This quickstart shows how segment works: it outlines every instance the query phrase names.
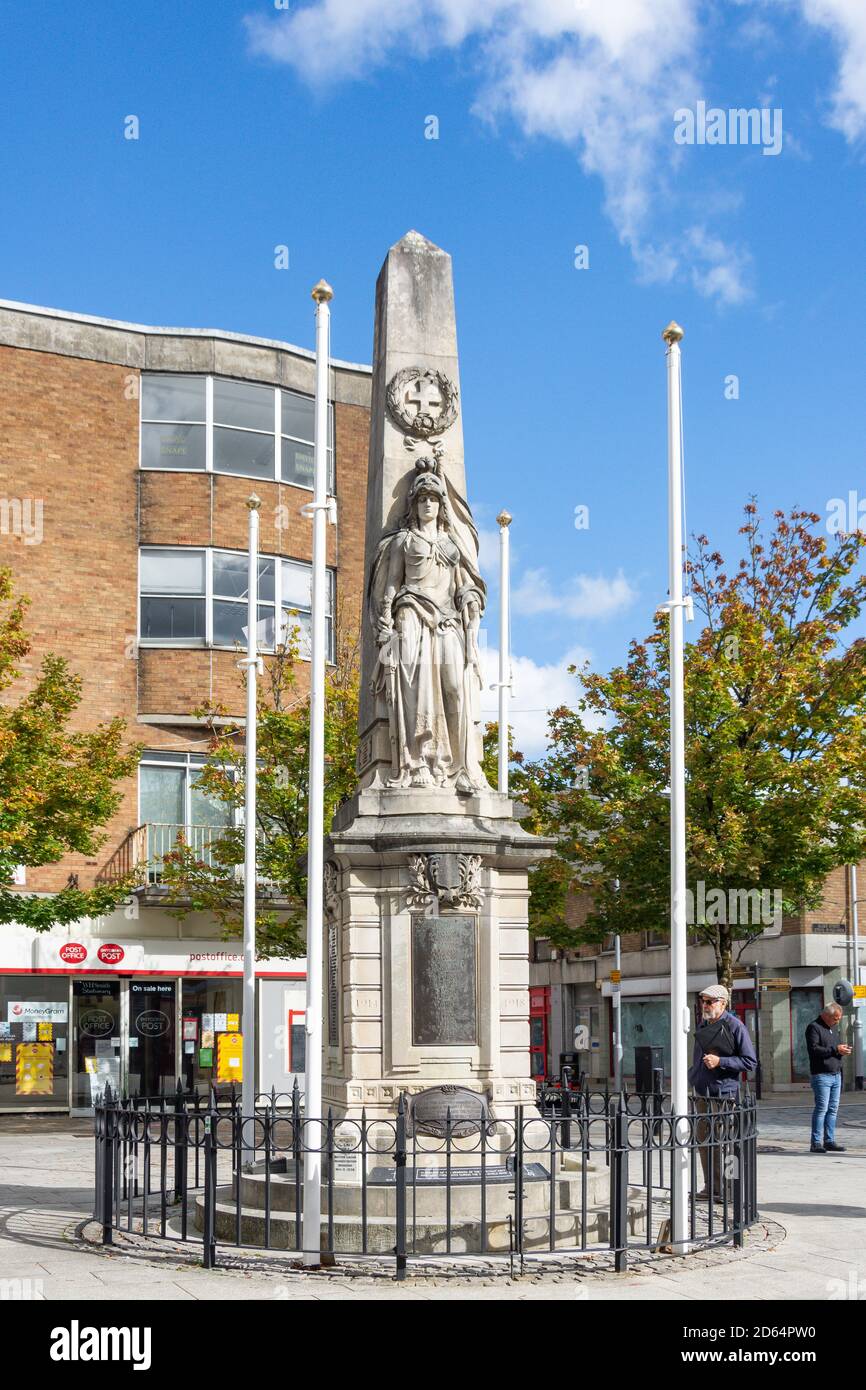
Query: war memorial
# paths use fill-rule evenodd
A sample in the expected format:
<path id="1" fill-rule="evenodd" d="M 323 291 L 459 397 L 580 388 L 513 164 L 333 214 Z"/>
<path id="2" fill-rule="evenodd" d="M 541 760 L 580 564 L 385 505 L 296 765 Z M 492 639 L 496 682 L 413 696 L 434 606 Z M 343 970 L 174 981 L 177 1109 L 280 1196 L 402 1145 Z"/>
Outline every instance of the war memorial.
<path id="1" fill-rule="evenodd" d="M 409 1259 L 570 1257 L 605 1250 L 621 1272 L 633 1244 L 672 1251 L 673 1193 L 692 1192 L 680 1215 L 680 1252 L 707 1239 L 739 1242 L 756 1217 L 755 1101 L 742 1097 L 708 1119 L 685 1101 L 675 1112 L 659 1071 L 649 1092 L 565 1087 L 552 1111 L 530 1075 L 528 906 L 531 868 L 553 852 L 553 841 L 529 834 L 507 792 L 489 785 L 482 764 L 480 627 L 488 598 L 467 491 L 451 256 L 414 230 L 390 249 L 377 280 L 366 514 L 357 786 L 314 851 L 322 856 L 320 936 L 308 936 L 308 1014 L 321 964 L 321 1034 L 308 1021 L 308 1088 L 288 1096 L 177 1096 L 171 1113 L 164 1097 L 109 1101 L 96 1109 L 97 1211 L 106 1244 L 115 1229 L 202 1241 L 205 1267 L 216 1264 L 218 1244 L 292 1251 L 310 1268 L 345 1258 L 394 1258 L 397 1280 L 405 1277 Z M 695 1202 L 697 1152 L 722 1209 Z M 321 1103 L 309 1079 L 321 1036 Z M 332 293 L 323 281 L 313 291 L 318 304 Z M 307 921 L 319 915 L 311 889 Z"/>
<path id="2" fill-rule="evenodd" d="M 377 283 L 366 529 L 366 607 L 363 629 L 358 791 L 339 811 L 326 846 L 326 1018 L 323 1092 L 326 1104 L 347 1116 L 393 1117 L 398 1095 L 455 1086 L 477 1093 L 496 1112 L 536 1100 L 528 1065 L 528 869 L 551 848 L 522 829 L 508 796 L 489 787 L 481 767 L 479 628 L 487 596 L 478 561 L 478 537 L 467 499 L 451 257 L 415 232 L 409 232 L 389 253 Z"/>

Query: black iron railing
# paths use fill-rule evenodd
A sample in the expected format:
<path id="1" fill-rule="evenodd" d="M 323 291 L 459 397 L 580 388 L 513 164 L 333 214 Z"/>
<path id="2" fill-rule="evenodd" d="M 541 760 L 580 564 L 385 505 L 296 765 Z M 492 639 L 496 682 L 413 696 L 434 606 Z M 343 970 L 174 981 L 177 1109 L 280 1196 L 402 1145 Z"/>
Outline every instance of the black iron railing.
<path id="1" fill-rule="evenodd" d="M 236 1092 L 224 1098 L 178 1091 L 173 1096 L 113 1098 L 109 1092 L 95 1110 L 96 1180 L 94 1215 L 107 1245 L 117 1231 L 200 1245 L 205 1267 L 214 1267 L 219 1246 L 305 1253 L 303 1241 L 303 1172 L 306 1155 L 318 1155 L 322 1185 L 320 1253 L 342 1260 L 378 1255 L 394 1261 L 395 1277 L 404 1278 L 409 1260 L 454 1260 L 474 1256 L 525 1263 L 549 1254 L 608 1253 L 616 1270 L 625 1271 L 630 1253 L 671 1247 L 672 1171 L 687 1169 L 690 1190 L 686 1237 L 691 1248 L 726 1243 L 742 1246 L 745 1232 L 757 1219 L 756 1104 L 747 1088 L 726 1100 L 690 1099 L 687 1114 L 674 1121 L 668 1095 L 582 1090 L 564 1096 L 556 1115 L 542 1115 L 533 1107 L 517 1106 L 508 1118 L 479 1121 L 447 1117 L 436 1136 L 414 1130 L 404 1096 L 392 1118 L 308 1117 L 297 1084 L 291 1094 L 257 1095 L 254 1115 L 244 1115 Z"/>

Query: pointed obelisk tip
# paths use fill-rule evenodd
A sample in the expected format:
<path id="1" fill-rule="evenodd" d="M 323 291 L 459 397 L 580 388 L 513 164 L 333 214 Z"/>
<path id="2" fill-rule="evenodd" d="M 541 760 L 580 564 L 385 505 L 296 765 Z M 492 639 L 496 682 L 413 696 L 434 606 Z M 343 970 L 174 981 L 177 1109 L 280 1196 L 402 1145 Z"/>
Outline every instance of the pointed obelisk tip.
<path id="1" fill-rule="evenodd" d="M 333 297 L 333 288 L 322 278 L 313 288 L 311 292 L 311 296 L 317 303 L 330 301 Z"/>
<path id="2" fill-rule="evenodd" d="M 391 249 L 392 251 L 431 252 L 438 254 L 445 254 L 440 247 L 414 229 L 408 231 Z"/>
<path id="3" fill-rule="evenodd" d="M 684 331 L 681 326 L 672 320 L 662 333 L 663 340 L 670 344 L 680 341 L 684 336 Z"/>

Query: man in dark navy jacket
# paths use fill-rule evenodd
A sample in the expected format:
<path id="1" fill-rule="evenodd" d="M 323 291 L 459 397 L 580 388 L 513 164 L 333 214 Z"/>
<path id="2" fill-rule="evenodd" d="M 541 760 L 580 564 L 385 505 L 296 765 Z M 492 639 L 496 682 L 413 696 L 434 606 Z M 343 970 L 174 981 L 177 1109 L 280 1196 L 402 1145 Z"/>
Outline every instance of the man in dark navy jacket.
<path id="1" fill-rule="evenodd" d="M 729 992 L 724 986 L 717 984 L 706 988 L 699 996 L 703 1024 L 723 1024 L 728 1041 L 724 1050 L 705 1052 L 697 1037 L 688 1079 L 697 1094 L 696 1107 L 701 1114 L 710 1115 L 725 1108 L 724 1102 L 737 1099 L 740 1074 L 753 1075 L 757 1066 L 757 1058 L 747 1028 L 729 1009 Z M 697 1195 L 700 1201 L 722 1196 L 723 1145 L 712 1142 L 711 1120 L 701 1120 L 696 1127 L 705 1189 Z"/>
<path id="2" fill-rule="evenodd" d="M 830 1000 L 815 1020 L 807 1026 L 805 1034 L 810 1064 L 811 1082 L 815 1099 L 811 1128 L 811 1153 L 844 1152 L 844 1146 L 835 1143 L 836 1123 L 842 1084 L 842 1059 L 851 1054 L 852 1047 L 841 1042 L 838 1027 L 843 1011 L 837 1003 Z"/>

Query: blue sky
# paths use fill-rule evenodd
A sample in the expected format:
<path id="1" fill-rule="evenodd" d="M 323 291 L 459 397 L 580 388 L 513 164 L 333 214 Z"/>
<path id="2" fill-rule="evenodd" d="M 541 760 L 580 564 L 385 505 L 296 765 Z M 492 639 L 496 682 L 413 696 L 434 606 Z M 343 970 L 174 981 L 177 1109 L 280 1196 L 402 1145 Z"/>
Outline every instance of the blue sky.
<path id="1" fill-rule="evenodd" d="M 2 19 L 3 135 L 1 143 L 0 297 L 150 324 L 220 327 L 313 346 L 311 286 L 323 274 L 334 286 L 332 352 L 343 359 L 370 360 L 374 279 L 390 244 L 414 226 L 454 256 L 469 494 L 488 543 L 502 505 L 513 513 L 517 730 L 521 743 L 537 752 L 546 706 L 569 695 L 566 660 L 579 654 L 606 668 L 624 656 L 629 638 L 646 634 L 666 588 L 665 325 L 673 316 L 687 329 L 683 345 L 688 524 L 734 554 L 742 505 L 753 491 L 764 509 L 802 505 L 825 514 L 831 497 L 866 494 L 864 369 L 866 180 L 866 4 L 861 0 L 443 0 L 291 0 L 288 8 L 252 1 L 46 4 L 6 8 Z M 759 145 L 677 145 L 674 111 L 707 107 L 781 110 L 782 152 L 766 156 Z M 289 246 L 290 269 L 274 269 L 275 245 Z M 590 528 L 575 530 L 575 506 L 589 506 Z M 124 139 L 126 116 L 139 117 L 139 140 Z M 575 269 L 575 246 L 588 246 L 589 269 Z M 739 377 L 739 399 L 725 399 L 725 377 Z M 425 119 L 437 116 L 439 139 L 425 139 Z M 496 592 L 489 607 L 491 647 L 496 635 Z"/>

